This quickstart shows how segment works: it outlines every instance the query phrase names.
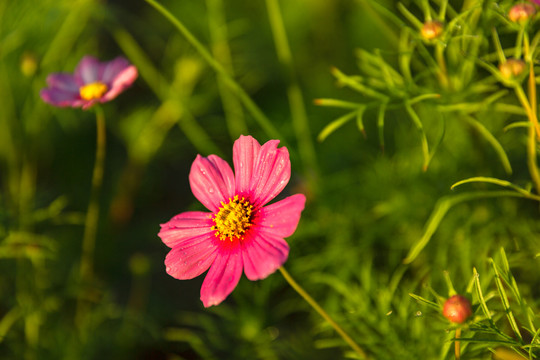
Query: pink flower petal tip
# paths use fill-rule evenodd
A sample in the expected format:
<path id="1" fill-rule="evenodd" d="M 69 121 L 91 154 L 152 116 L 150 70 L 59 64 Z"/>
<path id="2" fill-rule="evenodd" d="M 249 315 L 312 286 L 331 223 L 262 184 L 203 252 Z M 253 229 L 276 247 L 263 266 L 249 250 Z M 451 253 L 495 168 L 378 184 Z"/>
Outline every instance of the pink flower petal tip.
<path id="1" fill-rule="evenodd" d="M 306 199 L 303 194 L 295 194 L 270 205 L 266 205 L 284 189 L 292 173 L 287 148 L 278 148 L 279 141 L 273 139 L 261 146 L 252 136 L 241 136 L 233 146 L 234 173 L 228 163 L 213 154 L 206 158 L 199 155 L 192 164 L 189 179 L 193 194 L 210 212 L 183 212 L 162 225 L 158 235 L 171 250 L 165 260 L 167 274 L 179 279 L 191 279 L 208 270 L 201 289 L 201 299 L 205 307 L 219 304 L 235 289 L 243 272 L 249 280 L 264 279 L 278 269 L 288 259 L 289 247 L 284 238 L 292 235 L 297 227 Z"/>
<path id="2" fill-rule="evenodd" d="M 131 86 L 138 76 L 137 68 L 129 63 L 127 59 L 119 57 L 107 62 L 101 62 L 97 59 L 91 56 L 85 56 L 78 64 L 73 74 L 67 73 L 56 73 L 50 74 L 47 78 L 48 87 L 41 90 L 40 95 L 43 101 L 58 107 L 81 107 L 85 110 L 98 103 L 103 103 L 112 100 L 127 88 Z"/>

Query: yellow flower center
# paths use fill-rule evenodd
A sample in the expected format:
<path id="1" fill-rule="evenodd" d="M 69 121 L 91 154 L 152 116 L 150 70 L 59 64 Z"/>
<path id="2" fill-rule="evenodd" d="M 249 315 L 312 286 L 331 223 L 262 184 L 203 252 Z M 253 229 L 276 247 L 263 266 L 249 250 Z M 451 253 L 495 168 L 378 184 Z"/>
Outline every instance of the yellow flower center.
<path id="1" fill-rule="evenodd" d="M 85 85 L 80 88 L 80 95 L 82 99 L 87 100 L 99 99 L 100 98 L 107 92 L 108 88 L 104 83 L 97 81 L 96 82 L 90 83 Z"/>
<path id="2" fill-rule="evenodd" d="M 253 207 L 244 197 L 240 198 L 236 195 L 231 199 L 230 197 L 228 203 L 221 202 L 221 206 L 213 219 L 215 224 L 212 228 L 212 230 L 216 230 L 215 236 L 219 237 L 222 241 L 228 238 L 231 242 L 236 238 L 241 239 L 245 232 L 252 224 L 251 222 Z"/>

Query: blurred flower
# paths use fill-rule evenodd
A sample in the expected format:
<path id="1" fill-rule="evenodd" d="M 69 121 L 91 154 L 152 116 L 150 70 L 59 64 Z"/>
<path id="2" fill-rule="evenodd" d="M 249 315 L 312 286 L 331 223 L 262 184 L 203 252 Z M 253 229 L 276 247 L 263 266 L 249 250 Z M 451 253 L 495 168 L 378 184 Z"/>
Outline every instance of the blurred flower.
<path id="1" fill-rule="evenodd" d="M 421 29 L 421 35 L 424 39 L 428 40 L 432 40 L 437 38 L 442 34 L 443 30 L 443 25 L 441 22 L 437 21 L 428 21 L 423 24 L 423 25 Z"/>
<path id="2" fill-rule="evenodd" d="M 534 5 L 526 3 L 521 3 L 513 6 L 509 11 L 508 16 L 511 21 L 516 22 L 523 23 L 527 21 L 536 13 L 536 9 Z"/>
<path id="3" fill-rule="evenodd" d="M 37 69 L 37 61 L 36 56 L 32 53 L 28 52 L 24 52 L 20 60 L 20 67 L 21 71 L 26 77 L 30 77 L 34 75 Z"/>
<path id="4" fill-rule="evenodd" d="M 55 73 L 48 76 L 47 79 L 48 88 L 42 89 L 40 93 L 43 100 L 52 105 L 60 107 L 80 107 L 87 109 L 98 102 L 101 103 L 108 102 L 116 97 L 134 82 L 138 75 L 137 68 L 129 63 L 124 57 L 118 57 L 111 61 L 107 62 L 99 62 L 99 60 L 91 56 L 85 56 L 79 63 L 76 68 L 74 74 L 66 73 Z"/>
<path id="5" fill-rule="evenodd" d="M 181 213 L 162 225 L 159 235 L 163 242 L 172 249 L 165 258 L 166 272 L 177 279 L 192 279 L 209 269 L 201 288 L 201 299 L 205 307 L 219 304 L 235 289 L 243 271 L 249 280 L 257 280 L 265 278 L 279 268 L 288 258 L 289 247 L 284 238 L 294 234 L 305 203 L 305 196 L 301 194 L 293 195 L 270 205 L 264 206 L 282 191 L 289 181 L 291 170 L 288 150 L 284 147 L 277 149 L 278 140 L 271 140 L 261 146 L 252 136 L 241 136 L 234 144 L 233 151 L 234 174 L 229 164 L 216 155 L 211 155 L 206 158 L 198 155 L 192 165 L 189 177 L 192 193 L 211 213 L 195 211 Z"/>
<path id="6" fill-rule="evenodd" d="M 519 59 L 509 59 L 499 65 L 499 70 L 503 78 L 507 80 L 518 77 L 520 75 L 521 75 L 526 68 L 526 65 L 524 61 Z"/>
<path id="7" fill-rule="evenodd" d="M 466 321 L 472 314 L 471 304 L 469 300 L 465 297 L 461 295 L 455 295 L 447 299 L 443 307 L 443 315 L 450 321 L 454 323 L 462 323 Z"/>
<path id="8" fill-rule="evenodd" d="M 529 0 L 532 2 L 538 5 L 540 5 L 540 0 Z"/>

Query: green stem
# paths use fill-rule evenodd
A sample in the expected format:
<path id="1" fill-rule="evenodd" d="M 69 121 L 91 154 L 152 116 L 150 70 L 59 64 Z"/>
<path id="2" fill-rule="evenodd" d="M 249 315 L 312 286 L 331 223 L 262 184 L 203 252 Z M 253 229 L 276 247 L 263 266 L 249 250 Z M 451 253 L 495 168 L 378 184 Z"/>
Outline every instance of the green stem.
<path id="1" fill-rule="evenodd" d="M 438 66 L 438 75 L 440 84 L 443 89 L 448 89 L 450 86 L 448 76 L 446 63 L 444 55 L 444 51 L 445 47 L 441 43 L 437 43 L 435 49 L 435 53 L 436 59 Z"/>
<path id="2" fill-rule="evenodd" d="M 540 125 L 539 125 L 537 117 L 530 105 L 526 95 L 521 86 L 522 85 L 516 85 L 514 88 L 517 96 L 526 112 L 529 119 L 531 123 L 537 134 L 538 135 L 540 135 Z"/>
<path id="3" fill-rule="evenodd" d="M 99 197 L 101 189 L 103 177 L 106 148 L 106 130 L 104 113 L 101 107 L 95 106 L 96 118 L 96 152 L 92 178 L 90 198 L 85 221 L 85 225 L 82 243 L 82 252 L 79 272 L 81 284 L 84 286 L 91 282 L 93 277 L 93 261 L 96 235 L 97 231 L 99 215 Z M 80 321 L 84 311 L 82 303 L 83 300 L 80 295 L 77 306 L 77 321 Z M 84 295 L 84 292 L 79 293 Z"/>
<path id="4" fill-rule="evenodd" d="M 534 182 L 537 194 L 540 194 L 540 174 L 538 169 L 536 148 L 537 142 L 537 137 L 540 136 L 537 114 L 536 83 L 534 73 L 533 62 L 529 59 L 529 77 L 528 86 L 529 84 L 530 111 L 531 122 L 535 125 L 535 127 L 531 126 L 529 128 L 527 150 L 529 171 Z M 528 46 L 528 41 L 525 42 Z M 527 45 L 527 51 L 529 48 Z"/>
<path id="5" fill-rule="evenodd" d="M 210 38 L 212 42 L 212 52 L 214 56 L 233 77 L 234 71 L 232 63 L 231 51 L 228 42 L 228 32 L 226 19 L 224 13 L 224 7 L 223 0 L 206 0 Z M 220 75 L 218 75 L 217 80 L 218 88 L 222 102 L 228 129 L 232 139 L 235 140 L 242 134 L 248 134 L 248 129 L 244 117 L 242 106 L 238 99 L 230 89 L 226 87 Z"/>
<path id="6" fill-rule="evenodd" d="M 343 330 L 317 302 L 297 283 L 285 269 L 284 267 L 278 268 L 285 279 L 297 293 L 323 317 L 338 333 L 357 354 L 364 359 L 368 358 L 366 354 L 354 340 Z"/>
<path id="7" fill-rule="evenodd" d="M 528 132 L 527 153 L 527 160 L 529 171 L 536 189 L 537 193 L 540 194 L 540 175 L 537 164 L 536 141 L 536 135 L 534 127 L 529 126 Z"/>
<path id="8" fill-rule="evenodd" d="M 278 58 L 288 75 L 288 85 L 287 94 L 291 111 L 293 125 L 300 150 L 300 154 L 305 165 L 307 165 L 311 171 L 317 173 L 317 161 L 306 112 L 303 96 L 293 64 L 292 53 L 288 42 L 286 30 L 278 0 L 266 0 L 267 9 L 272 32 Z"/>
<path id="9" fill-rule="evenodd" d="M 284 138 L 267 117 L 263 113 L 257 105 L 253 101 L 242 87 L 234 80 L 220 63 L 216 61 L 209 52 L 182 23 L 179 19 L 175 17 L 172 13 L 157 2 L 153 0 L 145 0 L 172 23 L 186 39 L 198 52 L 207 63 L 222 77 L 224 82 L 239 98 L 246 108 L 267 134 L 270 137 L 284 140 Z"/>

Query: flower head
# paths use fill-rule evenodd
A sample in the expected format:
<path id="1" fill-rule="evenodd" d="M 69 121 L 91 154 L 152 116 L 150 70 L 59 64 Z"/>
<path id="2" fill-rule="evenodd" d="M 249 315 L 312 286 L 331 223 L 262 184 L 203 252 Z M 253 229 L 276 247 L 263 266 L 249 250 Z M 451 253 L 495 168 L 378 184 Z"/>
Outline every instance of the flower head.
<path id="1" fill-rule="evenodd" d="M 190 184 L 193 194 L 210 212 L 189 211 L 179 214 L 166 223 L 161 225 L 160 238 L 171 250 L 165 258 L 166 272 L 176 279 L 192 279 L 209 269 L 201 288 L 201 299 L 205 307 L 219 304 L 234 290 L 243 272 L 249 280 L 257 280 L 265 278 L 279 268 L 288 258 L 289 247 L 284 238 L 294 234 L 305 203 L 305 196 L 301 194 L 293 195 L 269 205 L 265 205 L 281 192 L 289 180 L 291 172 L 288 150 L 284 147 L 278 149 L 279 140 L 271 140 L 261 146 L 252 136 L 242 136 L 234 142 L 233 152 L 234 174 L 229 164 L 216 155 L 205 157 L 198 155 L 192 165 L 189 177 Z"/>
<path id="2" fill-rule="evenodd" d="M 443 315 L 450 321 L 454 323 L 462 323 L 466 321 L 472 314 L 471 304 L 469 300 L 465 297 L 461 295 L 453 295 L 444 303 L 443 310 Z"/>
<path id="3" fill-rule="evenodd" d="M 107 62 L 99 62 L 99 60 L 91 56 L 85 56 L 78 64 L 73 74 L 69 73 L 58 73 L 50 74 L 47 78 L 48 87 L 41 90 L 40 94 L 42 99 L 49 104 L 60 107 L 80 107 L 87 109 L 97 103 L 103 103 L 112 100 L 122 92 L 134 82 L 138 75 L 137 68 L 129 63 L 125 58 L 119 57 Z"/>
<path id="4" fill-rule="evenodd" d="M 426 40 L 432 40 L 437 38 L 440 37 L 443 31 L 443 24 L 440 22 L 435 20 L 433 21 L 428 21 L 424 23 L 421 29 L 421 36 Z"/>
<path id="5" fill-rule="evenodd" d="M 513 22 L 524 23 L 536 14 L 536 9 L 534 5 L 527 3 L 521 3 L 513 6 L 510 10 L 508 14 L 509 19 Z"/>
<path id="6" fill-rule="evenodd" d="M 523 60 L 510 58 L 504 62 L 499 65 L 499 69 L 501 74 L 504 79 L 508 80 L 516 78 L 520 76 L 526 69 L 526 65 Z"/>

